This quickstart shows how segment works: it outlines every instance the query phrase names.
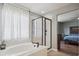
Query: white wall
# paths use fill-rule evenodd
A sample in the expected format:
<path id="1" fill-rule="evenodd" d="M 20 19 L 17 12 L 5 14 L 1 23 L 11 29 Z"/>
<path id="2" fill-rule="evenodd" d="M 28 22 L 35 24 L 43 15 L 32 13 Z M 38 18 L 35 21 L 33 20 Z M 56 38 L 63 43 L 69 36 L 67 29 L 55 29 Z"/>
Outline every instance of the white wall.
<path id="1" fill-rule="evenodd" d="M 57 50 L 57 19 L 55 15 L 53 18 L 52 16 L 52 46 L 53 50 Z"/>
<path id="2" fill-rule="evenodd" d="M 69 35 L 70 33 L 70 27 L 73 26 L 79 26 L 79 21 L 75 20 L 76 21 L 71 20 L 73 21 L 65 22 L 63 23 L 63 27 L 64 33 L 65 35 Z"/>

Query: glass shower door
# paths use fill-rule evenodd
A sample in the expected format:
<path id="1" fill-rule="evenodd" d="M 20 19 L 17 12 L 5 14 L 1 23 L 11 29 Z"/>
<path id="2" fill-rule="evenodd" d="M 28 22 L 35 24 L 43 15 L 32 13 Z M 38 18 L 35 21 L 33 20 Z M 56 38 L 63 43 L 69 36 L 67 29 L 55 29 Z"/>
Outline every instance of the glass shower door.
<path id="1" fill-rule="evenodd" d="M 35 20 L 32 22 L 33 31 L 31 32 L 33 32 L 32 36 L 33 42 L 39 42 L 39 44 L 42 44 L 42 39 L 41 41 L 42 37 L 42 20 L 41 19 L 43 18 L 39 18 Z"/>
<path id="2" fill-rule="evenodd" d="M 52 48 L 52 23 L 51 19 L 43 18 L 45 17 L 42 17 L 32 20 L 32 42 L 38 42 L 40 44 L 48 47 L 48 49 Z"/>
<path id="3" fill-rule="evenodd" d="M 50 19 L 46 19 L 45 17 L 44 24 L 44 45 L 48 47 L 48 49 L 52 48 L 52 21 Z"/>

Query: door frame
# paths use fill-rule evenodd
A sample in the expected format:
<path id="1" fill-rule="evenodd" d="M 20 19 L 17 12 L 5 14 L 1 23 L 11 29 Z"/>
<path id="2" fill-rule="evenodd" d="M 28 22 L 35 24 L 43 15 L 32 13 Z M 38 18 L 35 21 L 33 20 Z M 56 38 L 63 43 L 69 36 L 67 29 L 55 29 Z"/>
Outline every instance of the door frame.
<path id="1" fill-rule="evenodd" d="M 79 8 L 71 10 L 61 13 L 56 15 L 57 27 L 58 29 L 58 16 L 64 14 L 71 12 L 78 10 L 79 10 Z M 57 34 L 57 48 L 60 52 L 60 46 L 61 48 L 60 44 L 60 40 L 58 38 L 58 31 Z"/>

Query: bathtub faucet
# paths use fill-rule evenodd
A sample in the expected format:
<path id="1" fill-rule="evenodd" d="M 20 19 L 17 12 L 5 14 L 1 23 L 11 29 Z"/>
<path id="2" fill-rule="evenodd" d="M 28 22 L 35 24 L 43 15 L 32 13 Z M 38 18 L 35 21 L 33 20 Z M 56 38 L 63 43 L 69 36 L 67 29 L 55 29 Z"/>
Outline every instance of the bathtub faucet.
<path id="1" fill-rule="evenodd" d="M 0 50 L 2 50 L 6 48 L 6 45 L 5 40 L 2 40 L 0 44 Z"/>
<path id="2" fill-rule="evenodd" d="M 33 42 L 34 46 L 35 47 L 39 47 L 39 42 Z"/>
<path id="3" fill-rule="evenodd" d="M 39 42 L 35 43 L 37 44 L 37 47 L 39 47 Z"/>

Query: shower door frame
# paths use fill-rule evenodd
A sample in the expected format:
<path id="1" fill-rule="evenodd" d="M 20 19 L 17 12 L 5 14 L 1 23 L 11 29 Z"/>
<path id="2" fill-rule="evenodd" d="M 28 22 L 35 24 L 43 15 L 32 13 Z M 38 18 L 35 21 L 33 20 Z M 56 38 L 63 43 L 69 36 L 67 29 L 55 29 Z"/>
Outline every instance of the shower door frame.
<path id="1" fill-rule="evenodd" d="M 45 40 L 45 47 L 46 45 L 46 39 L 47 41 L 46 36 L 47 34 L 45 33 L 47 32 L 46 27 L 47 27 L 46 24 L 46 20 L 50 21 L 50 47 L 47 49 L 51 49 L 52 47 L 52 20 L 47 18 L 45 18 L 44 22 L 45 20 L 45 26 L 44 24 L 45 30 L 43 31 L 45 31 L 44 35 L 46 35 L 44 36 L 45 38 L 44 42 Z"/>
<path id="2" fill-rule="evenodd" d="M 52 48 L 52 20 L 48 18 L 41 16 L 43 17 L 39 17 L 37 18 L 32 20 L 32 25 L 33 25 L 33 21 L 37 20 L 37 19 L 41 18 L 42 22 L 42 32 L 41 45 L 47 46 L 46 45 L 46 31 L 45 33 L 46 29 L 46 20 L 49 20 L 50 22 L 50 48 L 49 46 L 48 50 Z M 32 32 L 32 44 L 33 42 L 33 31 Z M 32 26 L 32 30 L 33 30 L 33 26 Z M 45 39 L 42 38 L 44 37 Z M 43 25 L 44 25 L 44 26 L 43 27 Z M 43 35 L 44 33 L 44 36 Z"/>

